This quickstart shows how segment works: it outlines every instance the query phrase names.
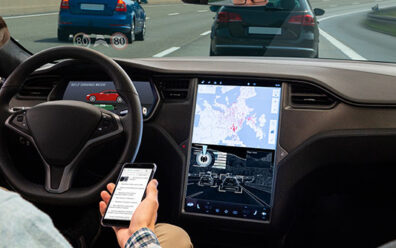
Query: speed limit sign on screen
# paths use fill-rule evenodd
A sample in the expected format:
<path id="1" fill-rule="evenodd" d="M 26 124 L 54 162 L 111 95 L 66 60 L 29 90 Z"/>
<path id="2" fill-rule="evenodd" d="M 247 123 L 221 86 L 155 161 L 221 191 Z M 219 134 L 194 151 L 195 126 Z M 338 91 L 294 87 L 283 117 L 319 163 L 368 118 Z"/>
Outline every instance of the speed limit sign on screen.
<path id="1" fill-rule="evenodd" d="M 114 49 L 121 50 L 126 48 L 128 44 L 128 39 L 125 34 L 119 33 L 115 33 L 111 36 L 110 43 L 111 41 L 111 45 Z"/>
<path id="2" fill-rule="evenodd" d="M 73 43 L 75 46 L 90 47 L 91 43 L 91 41 L 90 36 L 84 33 L 77 33 L 73 38 Z"/>

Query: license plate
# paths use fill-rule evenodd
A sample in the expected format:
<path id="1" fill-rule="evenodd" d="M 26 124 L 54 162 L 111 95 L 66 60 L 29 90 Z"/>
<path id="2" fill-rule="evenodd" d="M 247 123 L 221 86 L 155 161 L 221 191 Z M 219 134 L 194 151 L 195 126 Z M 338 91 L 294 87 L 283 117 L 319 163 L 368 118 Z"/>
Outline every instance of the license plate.
<path id="1" fill-rule="evenodd" d="M 281 28 L 263 27 L 249 27 L 248 29 L 248 33 L 251 34 L 257 34 L 274 35 L 280 35 L 282 34 L 282 30 Z"/>
<path id="2" fill-rule="evenodd" d="M 86 10 L 99 11 L 103 11 L 104 9 L 104 4 L 81 4 L 80 7 L 81 10 Z"/>

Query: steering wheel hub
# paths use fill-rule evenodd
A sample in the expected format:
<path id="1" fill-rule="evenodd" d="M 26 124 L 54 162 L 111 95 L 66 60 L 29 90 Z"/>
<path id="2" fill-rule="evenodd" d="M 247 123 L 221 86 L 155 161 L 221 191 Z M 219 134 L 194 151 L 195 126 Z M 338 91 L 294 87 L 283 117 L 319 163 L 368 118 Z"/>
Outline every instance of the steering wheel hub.
<path id="1" fill-rule="evenodd" d="M 56 101 L 54 102 L 47 102 L 36 106 L 26 111 L 26 121 L 39 152 L 48 163 L 55 166 L 65 166 L 71 162 L 86 143 L 98 125 L 101 118 L 101 112 L 98 108 L 86 103 L 74 101 Z"/>

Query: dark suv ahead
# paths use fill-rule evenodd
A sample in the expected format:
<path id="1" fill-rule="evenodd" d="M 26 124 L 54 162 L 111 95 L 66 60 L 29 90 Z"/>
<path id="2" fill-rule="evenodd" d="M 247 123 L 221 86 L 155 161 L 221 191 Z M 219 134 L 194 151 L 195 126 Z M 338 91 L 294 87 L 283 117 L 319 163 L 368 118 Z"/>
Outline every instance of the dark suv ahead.
<path id="1" fill-rule="evenodd" d="M 212 27 L 210 53 L 211 56 L 235 55 L 252 56 L 276 56 L 299 57 L 318 57 L 319 30 L 317 25 L 316 16 L 325 14 L 323 9 L 312 9 L 307 0 L 271 0 L 264 6 L 239 7 L 227 6 L 218 7 L 214 6 L 210 7 L 212 11 L 217 11 Z"/>

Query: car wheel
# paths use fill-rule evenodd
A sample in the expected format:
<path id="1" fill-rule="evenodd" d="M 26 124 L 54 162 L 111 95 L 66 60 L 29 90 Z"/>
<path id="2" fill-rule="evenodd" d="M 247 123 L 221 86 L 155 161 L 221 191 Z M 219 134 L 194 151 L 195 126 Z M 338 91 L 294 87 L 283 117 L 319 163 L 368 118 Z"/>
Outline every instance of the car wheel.
<path id="1" fill-rule="evenodd" d="M 96 101 L 96 97 L 94 96 L 90 96 L 89 99 L 90 102 L 95 102 Z"/>
<path id="2" fill-rule="evenodd" d="M 118 103 L 122 103 L 123 101 L 121 97 L 120 96 L 116 98 L 116 102 Z"/>
<path id="3" fill-rule="evenodd" d="M 145 37 L 146 29 L 146 22 L 144 22 L 143 28 L 141 32 L 137 34 L 136 35 L 136 40 L 143 41 Z"/>
<path id="4" fill-rule="evenodd" d="M 133 19 L 131 26 L 131 31 L 125 34 L 128 40 L 128 43 L 131 44 L 135 39 L 135 22 Z"/>
<path id="5" fill-rule="evenodd" d="M 69 34 L 59 29 L 58 30 L 57 37 L 59 41 L 68 41 L 69 39 Z"/>

